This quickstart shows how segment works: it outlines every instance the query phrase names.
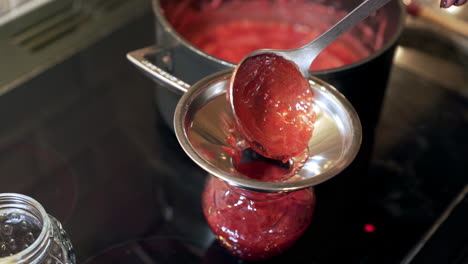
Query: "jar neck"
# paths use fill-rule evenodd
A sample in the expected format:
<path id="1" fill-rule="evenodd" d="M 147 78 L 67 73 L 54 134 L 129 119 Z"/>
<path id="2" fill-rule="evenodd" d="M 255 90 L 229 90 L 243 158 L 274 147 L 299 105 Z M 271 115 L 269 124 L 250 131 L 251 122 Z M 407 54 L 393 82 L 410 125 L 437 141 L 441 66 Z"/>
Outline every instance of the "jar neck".
<path id="1" fill-rule="evenodd" d="M 11 221 L 10 227 L 12 231 L 15 225 L 23 229 L 21 234 L 22 238 L 15 238 L 16 233 L 11 232 L 12 237 L 3 242 L 4 244 L 0 246 L 0 250 L 9 250 L 8 242 L 15 243 L 16 247 L 25 249 L 11 252 L 12 255 L 0 258 L 0 263 L 23 263 L 34 264 L 38 263 L 44 258 L 51 243 L 52 232 L 53 232 L 50 219 L 48 215 L 40 203 L 33 199 L 24 195 L 11 193 L 0 194 L 0 215 L 11 218 L 7 221 Z M 35 234 L 27 229 L 34 229 L 41 231 Z"/>
<path id="2" fill-rule="evenodd" d="M 233 186 L 225 182 L 224 184 L 226 184 L 228 190 L 238 195 L 246 198 L 250 200 L 254 200 L 261 201 L 263 200 L 268 201 L 285 198 L 291 194 L 291 192 L 262 192 L 244 189 L 242 188 Z"/>

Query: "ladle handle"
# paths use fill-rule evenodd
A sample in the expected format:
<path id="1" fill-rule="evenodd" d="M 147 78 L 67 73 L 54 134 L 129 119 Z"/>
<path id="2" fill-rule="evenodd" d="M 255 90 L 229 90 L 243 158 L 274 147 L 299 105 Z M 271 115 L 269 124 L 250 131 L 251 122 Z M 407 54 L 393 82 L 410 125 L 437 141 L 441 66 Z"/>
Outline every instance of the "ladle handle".
<path id="1" fill-rule="evenodd" d="M 153 80 L 159 84 L 165 86 L 171 90 L 177 93 L 182 94 L 187 92 L 190 87 L 190 85 L 181 80 L 164 70 L 157 66 L 147 59 L 148 56 L 153 55 L 160 53 L 164 51 L 164 49 L 153 46 L 147 47 L 130 52 L 127 55 L 127 59 L 135 65 L 139 69 Z"/>
<path id="2" fill-rule="evenodd" d="M 303 65 L 308 69 L 315 58 L 318 54 L 330 44 L 346 32 L 352 29 L 356 25 L 366 18 L 372 13 L 379 9 L 389 2 L 391 0 L 366 0 L 349 13 L 337 23 L 316 39 L 310 43 L 304 46 L 304 51 L 311 56 L 303 56 L 301 57 L 308 61 L 305 61 L 300 64 Z"/>

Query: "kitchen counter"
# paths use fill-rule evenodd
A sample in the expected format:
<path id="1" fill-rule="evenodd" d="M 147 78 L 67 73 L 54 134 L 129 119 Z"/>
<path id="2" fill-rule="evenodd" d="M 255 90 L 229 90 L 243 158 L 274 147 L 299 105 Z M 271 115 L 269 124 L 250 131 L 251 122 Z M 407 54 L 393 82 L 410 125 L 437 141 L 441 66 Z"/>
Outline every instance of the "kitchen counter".
<path id="1" fill-rule="evenodd" d="M 0 192 L 18 192 L 35 198 L 45 207 L 46 211 L 60 220 L 71 238 L 79 263 L 239 263 L 216 243 L 203 218 L 200 197 L 206 174 L 184 154 L 172 132 L 160 117 L 155 105 L 153 83 L 134 68 L 125 58 L 126 52 L 154 44 L 153 18 L 149 12 L 115 32 L 0 97 Z M 311 263 L 467 263 L 468 233 L 464 224 L 468 221 L 467 177 L 468 151 L 468 79 L 466 53 L 450 40 L 409 24 L 403 35 L 397 53 L 372 149 L 369 167 L 357 174 L 351 170 L 316 187 L 318 201 L 312 225 L 294 247 L 270 262 Z M 443 77 L 455 73 L 453 79 Z"/>

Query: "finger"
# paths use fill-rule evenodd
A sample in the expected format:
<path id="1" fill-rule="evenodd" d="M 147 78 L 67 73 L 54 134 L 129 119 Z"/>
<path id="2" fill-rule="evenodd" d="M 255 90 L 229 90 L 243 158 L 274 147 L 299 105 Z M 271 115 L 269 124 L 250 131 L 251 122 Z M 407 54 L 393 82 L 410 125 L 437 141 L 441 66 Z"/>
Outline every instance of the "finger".
<path id="1" fill-rule="evenodd" d="M 458 0 L 453 4 L 456 6 L 460 6 L 466 3 L 468 1 L 466 0 Z"/>
<path id="2" fill-rule="evenodd" d="M 447 8 L 453 5 L 457 0 L 441 0 L 440 5 L 441 8 Z"/>

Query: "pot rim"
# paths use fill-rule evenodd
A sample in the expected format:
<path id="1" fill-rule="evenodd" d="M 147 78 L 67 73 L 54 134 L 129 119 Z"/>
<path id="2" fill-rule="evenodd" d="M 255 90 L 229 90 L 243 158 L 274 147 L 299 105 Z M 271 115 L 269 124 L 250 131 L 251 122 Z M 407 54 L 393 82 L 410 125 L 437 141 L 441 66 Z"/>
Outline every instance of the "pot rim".
<path id="1" fill-rule="evenodd" d="M 315 71 L 312 71 L 313 75 L 333 74 L 334 73 L 340 72 L 363 65 L 376 58 L 391 48 L 397 41 L 403 31 L 405 24 L 406 12 L 403 4 L 401 0 L 397 0 L 397 4 L 399 11 L 399 22 L 395 32 L 391 38 L 384 44 L 382 48 L 368 56 L 356 62 L 339 67 L 335 68 Z M 173 26 L 168 22 L 164 15 L 161 11 L 160 4 L 160 0 L 153 0 L 153 9 L 155 16 L 157 20 L 163 27 L 166 31 L 174 36 L 176 40 L 192 51 L 217 63 L 219 63 L 225 66 L 234 68 L 237 65 L 214 56 L 209 54 L 194 46 L 177 32 Z"/>

